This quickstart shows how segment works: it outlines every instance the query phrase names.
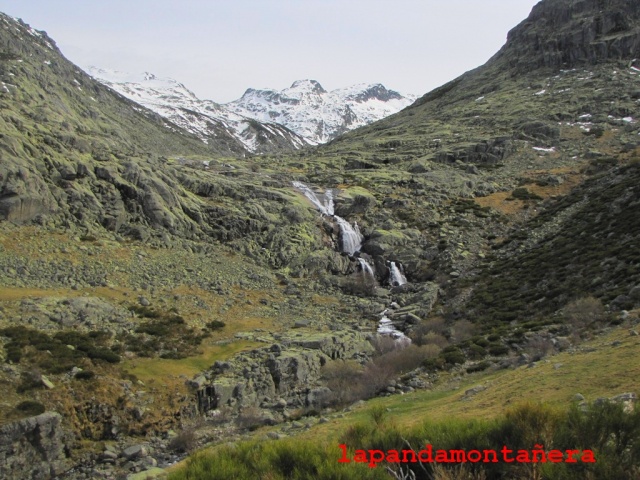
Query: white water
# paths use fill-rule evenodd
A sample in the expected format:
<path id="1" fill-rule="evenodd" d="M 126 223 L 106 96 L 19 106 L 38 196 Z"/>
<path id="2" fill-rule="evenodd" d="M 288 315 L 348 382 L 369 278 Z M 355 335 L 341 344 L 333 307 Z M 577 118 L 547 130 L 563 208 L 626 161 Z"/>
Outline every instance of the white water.
<path id="1" fill-rule="evenodd" d="M 320 200 L 313 190 L 306 185 L 301 182 L 295 181 L 293 183 L 294 187 L 299 190 L 311 201 L 321 213 L 328 216 L 334 216 L 334 210 L 333 195 L 331 190 L 327 190 L 324 195 L 324 201 Z"/>
<path id="2" fill-rule="evenodd" d="M 402 273 L 398 267 L 395 262 L 390 262 L 390 278 L 392 286 L 399 286 L 403 285 L 407 283 L 406 277 Z"/>
<path id="3" fill-rule="evenodd" d="M 357 259 L 360 265 L 361 269 L 362 272 L 365 277 L 370 277 L 371 279 L 375 279 L 375 276 L 373 268 L 366 260 L 362 258 Z"/>
<path id="4" fill-rule="evenodd" d="M 348 253 L 350 256 L 361 250 L 362 242 L 364 238 L 360 232 L 356 222 L 353 226 L 346 220 L 334 214 L 334 217 L 340 228 L 341 238 L 341 251 Z"/>
<path id="5" fill-rule="evenodd" d="M 382 316 L 378 326 L 377 333 L 381 335 L 388 335 L 395 339 L 395 340 L 407 345 L 411 343 L 411 339 L 402 332 L 396 329 L 393 324 L 391 319 L 389 319 L 386 315 L 387 310 L 386 309 L 382 312 Z"/>
<path id="6" fill-rule="evenodd" d="M 330 189 L 324 193 L 322 201 L 313 190 L 302 182 L 294 181 L 293 186 L 304 194 L 322 214 L 333 217 L 339 225 L 341 241 L 341 251 L 352 255 L 360 251 L 364 238 L 360 232 L 357 223 L 352 226 L 348 221 L 339 216 L 335 215 L 335 208 L 333 198 L 333 193 Z"/>

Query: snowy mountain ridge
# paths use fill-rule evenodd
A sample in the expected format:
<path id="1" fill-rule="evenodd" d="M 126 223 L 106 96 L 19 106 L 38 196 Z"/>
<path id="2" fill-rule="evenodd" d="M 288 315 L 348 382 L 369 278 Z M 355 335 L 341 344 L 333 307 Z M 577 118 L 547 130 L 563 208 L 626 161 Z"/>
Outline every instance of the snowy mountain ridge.
<path id="1" fill-rule="evenodd" d="M 150 73 L 133 74 L 89 66 L 88 73 L 96 79 L 129 99 L 146 107 L 201 138 L 204 142 L 215 141 L 237 142 L 250 153 L 264 153 L 281 149 L 295 149 L 327 142 L 348 131 L 371 123 L 397 112 L 412 103 L 417 97 L 413 95 L 402 95 L 379 84 L 360 84 L 327 92 L 316 80 L 297 80 L 288 88 L 280 91 L 271 89 L 248 89 L 240 99 L 226 104 L 220 104 L 210 100 L 202 100 L 180 82 L 170 78 L 160 78 Z"/>
<path id="2" fill-rule="evenodd" d="M 224 106 L 234 112 L 261 121 L 275 122 L 286 126 L 314 144 L 325 143 L 348 131 L 371 123 L 397 112 L 411 104 L 417 97 L 413 95 L 403 95 L 380 84 L 360 84 L 327 92 L 316 80 L 298 80 L 288 88 L 280 91 L 269 89 L 258 90 L 249 88 L 241 98 Z"/>
<path id="3" fill-rule="evenodd" d="M 309 145 L 309 142 L 283 126 L 272 122 L 257 122 L 251 118 L 237 114 L 210 100 L 201 100 L 190 90 L 176 80 L 169 78 L 160 78 L 150 73 L 136 74 L 103 69 L 96 67 L 88 67 L 87 72 L 94 78 L 129 99 L 153 111 L 200 138 L 205 143 L 212 141 L 222 142 L 234 145 L 236 151 L 245 150 L 249 153 L 265 153 L 284 150 L 294 150 Z"/>

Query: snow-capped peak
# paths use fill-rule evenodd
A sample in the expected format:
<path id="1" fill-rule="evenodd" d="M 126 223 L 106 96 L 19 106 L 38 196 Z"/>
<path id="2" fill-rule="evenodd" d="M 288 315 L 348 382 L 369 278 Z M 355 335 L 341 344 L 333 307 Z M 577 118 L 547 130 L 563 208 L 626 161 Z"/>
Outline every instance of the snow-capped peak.
<path id="1" fill-rule="evenodd" d="M 305 145 L 325 143 L 350 130 L 377 121 L 406 107 L 417 98 L 413 95 L 403 95 L 380 84 L 360 84 L 327 92 L 318 81 L 309 79 L 297 80 L 288 88 L 281 90 L 248 88 L 240 99 L 223 105 L 218 104 L 210 100 L 201 100 L 190 90 L 174 79 L 158 77 L 151 73 L 133 74 L 89 66 L 88 71 L 90 75 L 132 100 L 152 110 L 200 137 L 206 142 L 220 134 L 212 132 L 214 127 L 225 129 L 251 152 L 265 151 L 262 142 L 278 139 L 278 145 L 299 148 Z M 273 145 L 268 146 L 267 150 L 273 150 Z"/>
<path id="2" fill-rule="evenodd" d="M 305 140 L 283 126 L 267 122 L 257 122 L 253 119 L 234 113 L 210 100 L 201 100 L 190 90 L 174 79 L 158 77 L 151 73 L 133 74 L 94 67 L 90 67 L 86 69 L 90 75 L 129 99 L 146 107 L 202 139 L 206 143 L 218 141 L 226 143 L 236 142 L 239 150 L 245 149 L 252 153 L 259 153 L 295 149 L 309 145 Z"/>
<path id="3" fill-rule="evenodd" d="M 325 89 L 321 85 L 318 81 L 314 80 L 305 79 L 301 80 L 294 81 L 288 91 L 294 91 L 307 92 L 311 93 L 320 94 L 327 93 Z"/>
<path id="4" fill-rule="evenodd" d="M 290 87 L 280 91 L 269 89 L 248 89 L 241 99 L 223 105 L 236 113 L 262 121 L 270 121 L 282 124 L 315 144 L 327 142 L 349 130 L 377 121 L 406 107 L 417 98 L 412 95 L 403 95 L 380 84 L 360 84 L 327 92 L 316 80 L 297 80 Z"/>

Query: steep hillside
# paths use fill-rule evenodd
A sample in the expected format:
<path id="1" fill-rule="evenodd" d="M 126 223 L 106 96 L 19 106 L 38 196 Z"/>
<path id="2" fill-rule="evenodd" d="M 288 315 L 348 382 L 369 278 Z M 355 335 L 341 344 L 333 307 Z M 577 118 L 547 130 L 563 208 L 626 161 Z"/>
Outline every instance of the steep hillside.
<path id="1" fill-rule="evenodd" d="M 233 138 L 237 144 L 237 151 L 244 149 L 251 153 L 283 152 L 291 150 L 296 150 L 308 145 L 307 141 L 287 128 L 268 119 L 262 122 L 255 121 L 253 116 L 245 116 L 234 113 L 224 106 L 209 100 L 201 100 L 183 85 L 172 79 L 162 79 L 148 73 L 137 76 L 121 72 L 109 71 L 95 67 L 89 67 L 88 72 L 96 79 L 133 101 L 148 108 L 200 138 L 203 142 L 216 144 L 220 138 Z"/>

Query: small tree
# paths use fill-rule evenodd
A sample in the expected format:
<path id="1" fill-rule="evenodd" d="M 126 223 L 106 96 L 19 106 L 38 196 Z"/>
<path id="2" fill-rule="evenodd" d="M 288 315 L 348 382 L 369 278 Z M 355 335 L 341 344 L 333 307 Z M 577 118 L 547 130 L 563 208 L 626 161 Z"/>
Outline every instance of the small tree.
<path id="1" fill-rule="evenodd" d="M 563 310 L 563 313 L 569 325 L 575 329 L 579 329 L 593 324 L 603 319 L 605 315 L 604 307 L 599 299 L 590 296 L 577 299 L 567 304 Z"/>

